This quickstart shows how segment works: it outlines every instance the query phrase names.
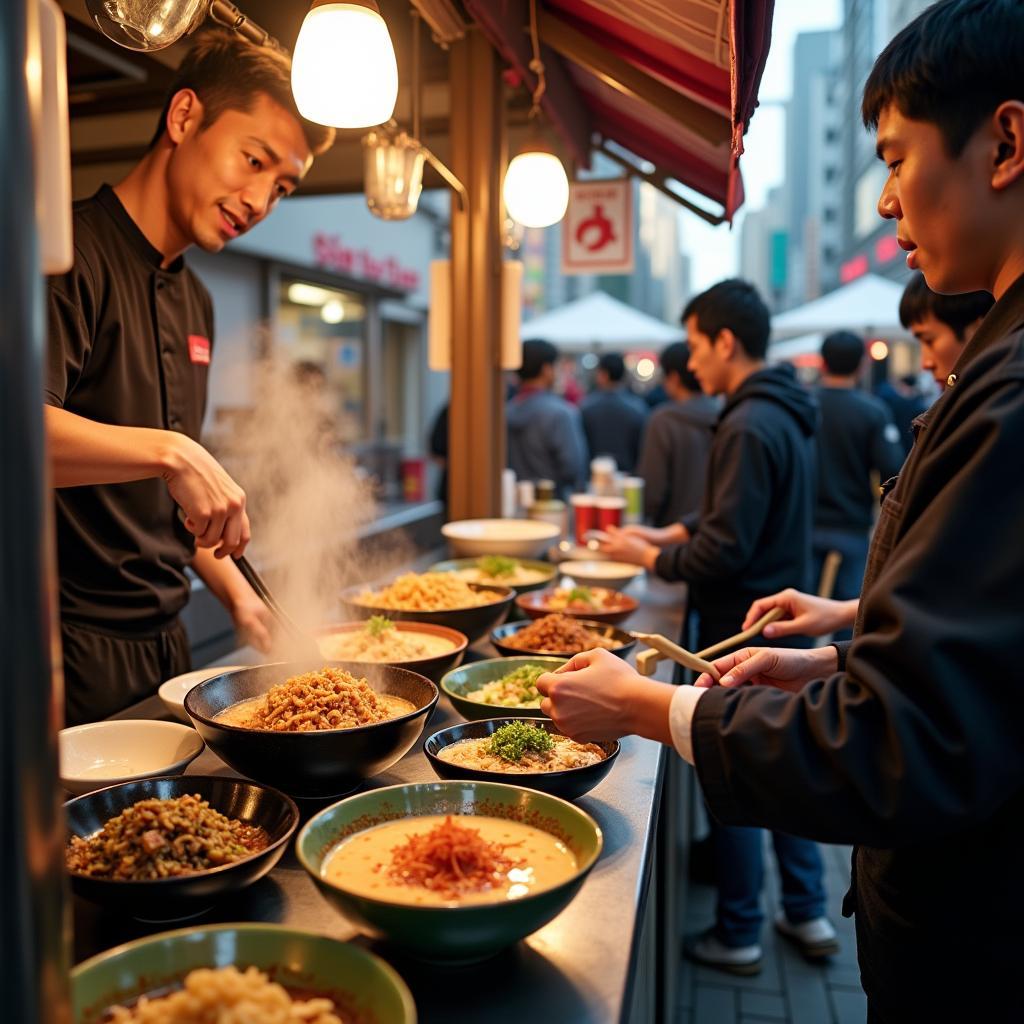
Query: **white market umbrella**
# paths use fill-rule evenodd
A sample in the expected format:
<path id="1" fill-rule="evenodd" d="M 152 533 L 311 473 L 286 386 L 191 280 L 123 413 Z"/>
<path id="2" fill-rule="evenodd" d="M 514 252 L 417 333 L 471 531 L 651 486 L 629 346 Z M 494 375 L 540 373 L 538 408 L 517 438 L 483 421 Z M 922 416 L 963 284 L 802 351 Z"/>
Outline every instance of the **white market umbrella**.
<path id="1" fill-rule="evenodd" d="M 904 289 L 902 285 L 875 274 L 867 274 L 817 299 L 772 317 L 772 336 L 775 341 L 813 334 L 823 335 L 838 330 L 849 330 L 865 336 L 875 335 L 890 338 L 910 338 L 909 334 L 901 325 L 898 312 L 900 299 Z"/>
<path id="2" fill-rule="evenodd" d="M 601 291 L 596 291 L 523 323 L 521 329 L 522 340 L 541 339 L 549 341 L 562 351 L 589 351 L 603 347 L 620 350 L 657 348 L 684 339 L 685 333 L 682 326 L 673 326 L 638 310 Z"/>

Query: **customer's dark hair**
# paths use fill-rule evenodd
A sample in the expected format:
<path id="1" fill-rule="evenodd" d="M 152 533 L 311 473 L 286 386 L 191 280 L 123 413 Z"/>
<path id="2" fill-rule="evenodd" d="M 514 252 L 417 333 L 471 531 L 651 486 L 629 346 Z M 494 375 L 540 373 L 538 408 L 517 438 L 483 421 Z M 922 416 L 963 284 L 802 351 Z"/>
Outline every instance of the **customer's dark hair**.
<path id="1" fill-rule="evenodd" d="M 1024 98 L 1024 76 L 1021 71 L 1021 56 L 1024 51 L 1024 5 L 1018 0 L 941 0 L 925 10 L 896 35 L 877 58 L 865 84 L 862 102 L 862 116 L 866 127 L 876 128 L 882 112 L 891 103 L 907 118 L 934 123 L 939 128 L 949 155 L 958 156 L 981 122 L 1005 100 Z"/>
<path id="2" fill-rule="evenodd" d="M 692 392 L 701 392 L 699 381 L 688 368 L 690 353 L 689 346 L 684 342 L 677 342 L 665 347 L 660 356 L 660 363 L 664 377 L 668 377 L 672 373 L 677 374 L 683 387 Z"/>
<path id="3" fill-rule="evenodd" d="M 907 329 L 931 316 L 950 327 L 959 339 L 963 341 L 966 328 L 985 316 L 994 304 L 994 299 L 988 292 L 980 291 L 948 295 L 937 293 L 929 288 L 922 273 L 917 272 L 906 287 L 901 298 L 899 312 L 901 323 Z"/>
<path id="4" fill-rule="evenodd" d="M 603 371 L 613 383 L 617 383 L 621 381 L 625 375 L 625 362 L 621 354 L 615 353 L 605 353 L 599 358 L 597 369 Z"/>
<path id="5" fill-rule="evenodd" d="M 545 340 L 537 339 L 531 339 L 523 342 L 522 347 L 522 361 L 517 373 L 521 381 L 529 381 L 538 378 L 546 365 L 552 365 L 558 360 L 558 351 L 553 344 Z"/>
<path id="6" fill-rule="evenodd" d="M 290 58 L 285 53 L 267 46 L 253 45 L 234 32 L 223 29 L 207 29 L 197 35 L 193 44 L 179 66 L 163 107 L 150 147 L 155 146 L 164 133 L 172 98 L 182 89 L 193 89 L 203 106 L 203 128 L 212 124 L 227 110 L 251 111 L 256 94 L 264 93 L 300 121 L 306 141 L 314 155 L 322 153 L 334 143 L 335 129 L 301 118 L 292 95 Z"/>
<path id="7" fill-rule="evenodd" d="M 684 324 L 691 316 L 695 317 L 700 331 L 714 340 L 723 329 L 731 330 L 749 357 L 762 360 L 766 355 L 770 331 L 770 314 L 763 300 L 753 285 L 740 279 L 726 279 L 690 300 L 683 312 L 681 320 Z"/>
<path id="8" fill-rule="evenodd" d="M 822 343 L 821 354 L 827 372 L 839 376 L 851 376 L 859 370 L 865 354 L 865 346 L 863 340 L 851 331 L 838 331 L 829 334 Z"/>

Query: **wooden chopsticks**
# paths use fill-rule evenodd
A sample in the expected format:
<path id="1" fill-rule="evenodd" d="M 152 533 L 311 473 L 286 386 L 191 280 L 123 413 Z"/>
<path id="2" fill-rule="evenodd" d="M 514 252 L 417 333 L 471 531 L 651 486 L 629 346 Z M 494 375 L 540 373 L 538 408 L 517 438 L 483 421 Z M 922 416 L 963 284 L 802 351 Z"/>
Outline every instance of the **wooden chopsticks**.
<path id="1" fill-rule="evenodd" d="M 672 660 L 694 671 L 707 672 L 716 683 L 720 682 L 720 676 L 710 659 L 741 645 L 761 634 L 765 626 L 783 616 L 784 610 L 776 606 L 759 619 L 749 628 L 695 654 L 690 652 L 659 634 L 633 633 L 636 639 L 648 645 L 650 649 L 637 655 L 636 662 L 638 672 L 645 676 L 653 675 L 659 661 L 667 659 Z"/>
<path id="2" fill-rule="evenodd" d="M 260 575 L 245 556 L 233 556 L 235 563 L 246 580 L 271 613 L 281 630 L 283 635 L 287 637 L 298 654 L 317 660 L 322 660 L 320 650 L 314 639 L 297 624 L 274 597 Z"/>

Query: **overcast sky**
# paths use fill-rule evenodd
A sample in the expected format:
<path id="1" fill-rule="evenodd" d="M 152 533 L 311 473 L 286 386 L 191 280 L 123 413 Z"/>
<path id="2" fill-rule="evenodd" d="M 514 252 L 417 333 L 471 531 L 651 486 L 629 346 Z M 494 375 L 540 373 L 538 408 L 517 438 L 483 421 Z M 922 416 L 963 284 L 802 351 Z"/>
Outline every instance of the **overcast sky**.
<path id="1" fill-rule="evenodd" d="M 745 211 L 763 208 L 768 190 L 781 182 L 784 174 L 785 130 L 784 109 L 771 105 L 789 98 L 792 88 L 792 61 L 794 41 L 798 33 L 839 27 L 842 22 L 842 0 L 817 0 L 813 3 L 775 2 L 771 45 L 759 93 L 761 105 L 754 113 L 745 141 L 745 151 L 740 163 L 747 198 L 735 220 L 732 231 L 725 225 L 714 228 L 685 211 L 682 217 L 682 248 L 692 256 L 692 288 L 697 292 L 738 271 L 738 251 L 739 231 Z"/>

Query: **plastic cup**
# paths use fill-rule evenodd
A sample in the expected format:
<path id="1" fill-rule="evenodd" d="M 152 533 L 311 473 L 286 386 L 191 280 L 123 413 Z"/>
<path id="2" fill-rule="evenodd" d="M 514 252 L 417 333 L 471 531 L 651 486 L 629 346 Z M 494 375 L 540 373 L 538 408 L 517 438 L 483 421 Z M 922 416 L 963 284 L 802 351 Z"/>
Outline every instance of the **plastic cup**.
<path id="1" fill-rule="evenodd" d="M 610 526 L 621 527 L 627 504 L 626 499 L 621 497 L 599 497 L 595 499 L 597 516 L 597 530 L 607 530 Z"/>
<path id="2" fill-rule="evenodd" d="M 573 510 L 574 520 L 574 536 L 577 544 L 583 544 L 585 535 L 590 531 L 597 528 L 598 518 L 597 497 L 591 494 L 573 494 L 569 499 Z"/>

